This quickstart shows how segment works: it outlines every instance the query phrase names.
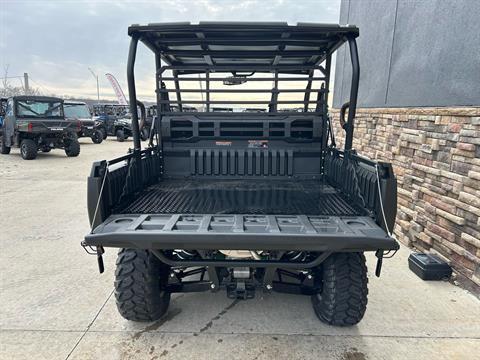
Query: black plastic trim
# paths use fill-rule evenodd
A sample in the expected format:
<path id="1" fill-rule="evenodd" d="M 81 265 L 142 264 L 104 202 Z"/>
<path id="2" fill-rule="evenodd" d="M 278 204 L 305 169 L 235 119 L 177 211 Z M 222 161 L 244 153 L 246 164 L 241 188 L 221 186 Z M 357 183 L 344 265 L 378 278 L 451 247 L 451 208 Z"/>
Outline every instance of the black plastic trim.
<path id="1" fill-rule="evenodd" d="M 89 246 L 120 247 L 146 249 L 182 249 L 205 250 L 217 249 L 234 250 L 281 250 L 290 251 L 294 250 L 317 251 L 323 252 L 394 250 L 399 248 L 397 241 L 390 237 L 369 217 L 334 217 L 282 216 L 264 215 L 260 216 L 244 215 L 112 215 L 106 221 L 85 237 L 84 245 Z"/>

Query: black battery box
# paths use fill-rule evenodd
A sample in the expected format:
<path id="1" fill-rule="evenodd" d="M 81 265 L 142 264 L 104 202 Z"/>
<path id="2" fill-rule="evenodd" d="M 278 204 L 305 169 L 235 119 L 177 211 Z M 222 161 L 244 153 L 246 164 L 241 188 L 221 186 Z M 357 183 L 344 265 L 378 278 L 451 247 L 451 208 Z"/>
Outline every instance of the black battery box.
<path id="1" fill-rule="evenodd" d="M 452 270 L 450 266 L 444 261 L 437 256 L 432 254 L 412 253 L 409 257 L 408 261 L 409 265 L 409 269 L 413 272 L 419 277 L 424 280 L 440 280 L 449 278 L 452 274 Z"/>

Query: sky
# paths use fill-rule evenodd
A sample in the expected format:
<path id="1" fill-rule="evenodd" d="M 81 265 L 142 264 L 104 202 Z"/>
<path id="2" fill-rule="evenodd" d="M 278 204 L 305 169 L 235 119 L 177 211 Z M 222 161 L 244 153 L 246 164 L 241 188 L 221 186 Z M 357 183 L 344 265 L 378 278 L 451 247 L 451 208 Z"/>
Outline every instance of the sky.
<path id="1" fill-rule="evenodd" d="M 115 75 L 124 91 L 126 91 L 126 64 L 130 39 L 127 33 L 128 26 L 132 24 L 184 21 L 195 23 L 202 21 L 285 21 L 291 24 L 301 22 L 339 23 L 340 0 L 168 0 L 146 1 L 82 1 L 64 0 L 50 1 L 0 0 L 0 76 L 4 77 L 4 68 L 8 66 L 8 76 L 21 76 L 25 71 L 29 74 L 31 86 L 36 87 L 44 94 L 96 98 L 96 81 L 88 69 L 90 67 L 99 77 L 101 99 L 114 99 L 114 93 L 104 75 L 109 72 Z M 152 52 L 140 44 L 137 53 L 136 72 L 137 96 L 147 101 L 154 99 L 154 58 Z M 20 86 L 20 79 L 11 79 L 11 84 Z"/>

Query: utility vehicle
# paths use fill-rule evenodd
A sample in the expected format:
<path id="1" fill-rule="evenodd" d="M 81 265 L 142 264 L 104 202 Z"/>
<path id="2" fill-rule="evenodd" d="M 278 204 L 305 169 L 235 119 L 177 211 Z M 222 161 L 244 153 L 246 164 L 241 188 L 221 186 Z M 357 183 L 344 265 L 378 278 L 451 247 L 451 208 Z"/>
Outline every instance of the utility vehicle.
<path id="1" fill-rule="evenodd" d="M 132 135 L 131 120 L 128 107 L 129 106 L 112 104 L 95 104 L 92 111 L 98 128 L 103 133 L 103 139 L 105 139 L 109 136 L 116 136 L 118 141 L 122 142 L 128 139 L 128 137 Z"/>
<path id="2" fill-rule="evenodd" d="M 342 326 L 353 325 L 362 320 L 367 304 L 367 271 L 364 252 L 373 250 L 377 257 L 376 275 L 380 274 L 382 259 L 400 247 L 391 234 L 396 216 L 396 181 L 390 164 L 370 160 L 358 155 L 352 147 L 359 75 L 356 39 L 357 27 L 321 24 L 251 23 L 206 22 L 197 24 L 173 23 L 130 26 L 131 41 L 127 69 L 130 105 L 136 102 L 134 67 L 138 42 L 145 44 L 156 56 L 157 115 L 147 148 L 141 149 L 139 125 L 134 106 L 132 110 L 133 149 L 126 155 L 112 160 L 94 163 L 88 181 L 88 210 L 92 231 L 85 236 L 82 246 L 97 256 L 101 273 L 103 269 L 102 255 L 106 247 L 120 248 L 116 264 L 115 293 L 118 310 L 124 318 L 136 321 L 150 321 L 160 318 L 167 310 L 171 293 L 226 290 L 227 296 L 234 299 L 251 299 L 257 291 L 281 291 L 311 296 L 316 315 L 325 323 Z M 345 42 L 350 46 L 352 77 L 348 116 L 345 122 L 345 147 L 337 149 L 328 108 L 331 61 L 333 53 Z M 245 108 L 264 105 L 266 112 L 230 111 L 231 107 Z M 195 105 L 204 112 L 183 112 L 183 104 Z M 290 107 L 296 111 L 277 111 L 281 107 Z M 171 112 L 172 103 L 180 108 L 178 112 Z"/>
<path id="3" fill-rule="evenodd" d="M 132 135 L 132 130 L 131 123 L 132 119 L 129 107 L 124 105 L 112 104 L 97 104 L 93 106 L 93 111 L 98 129 L 102 131 L 104 140 L 109 136 L 116 136 L 118 141 L 122 142 L 128 139 L 128 137 Z M 136 107 L 135 111 L 141 113 L 141 133 L 140 133 L 142 140 L 146 140 L 148 137 L 148 130 L 144 125 L 146 116 L 144 103 L 137 101 L 138 109 Z"/>
<path id="4" fill-rule="evenodd" d="M 78 141 L 77 134 L 81 128 L 80 121 L 66 120 L 64 116 L 63 100 L 55 97 L 33 96 L 15 96 L 8 99 L 2 128 L 1 149 L 1 154 L 9 154 L 12 146 L 19 146 L 22 158 L 26 160 L 35 159 L 39 149 L 43 152 L 50 152 L 51 149 L 59 148 L 64 149 L 67 156 L 72 157 L 78 156 L 80 152 L 80 145 Z"/>
<path id="5" fill-rule="evenodd" d="M 76 120 L 80 121 L 81 127 L 80 131 L 77 134 L 78 137 L 90 137 L 95 144 L 100 144 L 103 140 L 103 131 L 97 126 L 99 122 L 95 122 L 86 103 L 82 102 L 75 102 L 69 101 L 64 103 L 65 118 L 71 120 Z"/>

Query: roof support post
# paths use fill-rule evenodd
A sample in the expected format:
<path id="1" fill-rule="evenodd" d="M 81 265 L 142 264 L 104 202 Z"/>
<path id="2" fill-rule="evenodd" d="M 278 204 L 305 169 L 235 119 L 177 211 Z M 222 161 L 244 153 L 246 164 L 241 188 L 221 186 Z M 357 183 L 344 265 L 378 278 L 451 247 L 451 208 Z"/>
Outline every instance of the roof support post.
<path id="1" fill-rule="evenodd" d="M 348 121 L 346 125 L 345 151 L 353 149 L 352 148 L 354 128 L 354 120 L 356 111 L 357 99 L 359 83 L 360 69 L 358 55 L 358 51 L 356 41 L 354 37 L 348 37 L 348 41 L 350 50 L 350 54 L 352 66 L 352 78 L 351 85 L 349 106 L 348 117 Z"/>
<path id="2" fill-rule="evenodd" d="M 310 97 L 310 91 L 312 87 L 312 79 L 314 75 L 314 71 L 313 69 L 309 71 L 308 77 L 308 81 L 306 86 L 306 90 L 307 90 L 304 95 L 304 112 L 308 112 Z"/>
<path id="3" fill-rule="evenodd" d="M 278 70 L 275 70 L 274 75 L 274 85 L 272 91 L 271 98 L 269 106 L 269 112 L 277 112 L 278 104 L 278 97 L 279 93 L 278 84 L 279 79 L 278 76 Z"/>
<path id="4" fill-rule="evenodd" d="M 331 64 L 331 60 L 332 56 L 333 55 L 329 54 L 326 59 L 324 77 L 325 75 L 325 79 L 324 83 L 325 85 L 324 102 L 324 106 L 327 107 L 328 103 L 328 99 L 330 87 L 330 82 Z"/>
<path id="5" fill-rule="evenodd" d="M 155 64 L 156 70 L 155 74 L 156 88 L 156 98 L 157 102 L 156 106 L 157 122 L 154 126 L 158 133 L 160 134 L 159 128 L 161 113 L 163 110 L 161 105 L 160 104 L 160 100 L 162 100 L 163 93 L 160 92 L 161 89 L 163 89 L 161 78 L 162 78 L 161 65 L 161 58 L 159 54 L 155 52 Z"/>
<path id="6" fill-rule="evenodd" d="M 157 109 L 157 116 L 159 116 L 162 109 L 160 108 L 159 101 L 161 97 L 160 91 L 161 87 L 161 79 L 160 81 L 161 75 L 161 58 L 159 54 L 155 53 L 155 64 L 156 70 L 155 75 L 156 85 L 156 89 Z"/>
<path id="7" fill-rule="evenodd" d="M 135 85 L 134 68 L 136 56 L 136 52 L 138 43 L 138 37 L 134 36 L 133 35 L 130 43 L 129 52 L 127 66 L 127 77 L 129 96 L 129 100 L 130 110 L 132 118 L 132 131 L 134 147 L 134 152 L 139 152 L 141 149 L 140 133 L 139 126 L 137 108 L 136 90 Z"/>
<path id="8" fill-rule="evenodd" d="M 180 88 L 179 80 L 178 75 L 178 71 L 174 70 L 172 72 L 174 79 L 174 83 L 176 91 L 177 103 L 178 108 L 181 113 L 183 110 L 181 95 Z"/>
<path id="9" fill-rule="evenodd" d="M 206 84 L 206 112 L 210 112 L 210 70 L 206 70 L 205 76 L 206 76 L 205 80 Z M 202 80 L 200 80 L 200 74 L 199 77 L 199 83 L 201 86 Z"/>

